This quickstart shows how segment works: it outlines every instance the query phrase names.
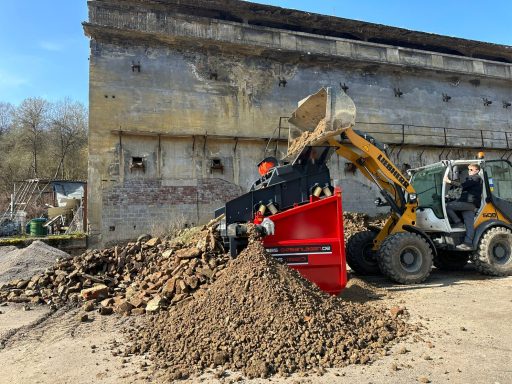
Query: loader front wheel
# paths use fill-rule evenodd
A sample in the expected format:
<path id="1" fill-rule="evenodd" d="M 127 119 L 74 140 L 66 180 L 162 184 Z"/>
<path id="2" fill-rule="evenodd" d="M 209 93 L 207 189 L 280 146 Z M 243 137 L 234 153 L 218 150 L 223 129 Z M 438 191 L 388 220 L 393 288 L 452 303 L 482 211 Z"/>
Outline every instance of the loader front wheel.
<path id="1" fill-rule="evenodd" d="M 480 240 L 477 251 L 473 253 L 472 260 L 477 270 L 484 274 L 494 276 L 508 276 L 512 275 L 512 232 L 510 229 L 503 227 L 493 227 L 483 234 Z"/>
<path id="2" fill-rule="evenodd" d="M 347 263 L 354 272 L 360 275 L 376 275 L 380 274 L 380 270 L 377 259 L 377 252 L 372 250 L 373 246 L 373 242 L 377 235 L 377 233 L 372 231 L 363 231 L 353 235 L 348 239 L 346 249 L 346 255 Z"/>
<path id="3" fill-rule="evenodd" d="M 426 240 L 419 235 L 414 233 L 397 233 L 389 236 L 384 240 L 379 251 L 379 255 L 378 260 L 381 272 L 396 282 L 403 284 L 413 284 L 423 282 L 429 275 L 432 269 L 433 259 L 432 250 Z"/>

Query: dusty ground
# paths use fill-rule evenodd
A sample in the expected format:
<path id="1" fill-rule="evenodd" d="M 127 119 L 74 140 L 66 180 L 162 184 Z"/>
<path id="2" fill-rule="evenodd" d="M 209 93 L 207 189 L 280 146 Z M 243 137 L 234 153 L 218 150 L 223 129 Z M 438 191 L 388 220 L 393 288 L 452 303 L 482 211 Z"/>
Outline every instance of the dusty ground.
<path id="1" fill-rule="evenodd" d="M 435 270 L 426 284 L 405 287 L 391 284 L 384 278 L 372 278 L 367 280 L 381 288 L 378 295 L 372 294 L 370 300 L 390 307 L 397 304 L 406 307 L 411 316 L 409 322 L 423 322 L 426 329 L 415 342 L 403 342 L 394 347 L 391 354 L 369 365 L 352 365 L 342 369 L 330 370 L 324 375 L 295 375 L 288 378 L 271 378 L 274 383 L 406 383 L 421 382 L 444 383 L 512 383 L 512 335 L 510 322 L 512 315 L 512 278 L 488 278 L 480 275 L 469 266 L 464 271 L 446 273 Z M 32 306 L 32 310 L 26 311 L 20 303 L 0 307 L 0 359 L 2 363 L 0 383 L 148 383 L 146 364 L 151 364 L 142 357 L 113 356 L 112 351 L 120 350 L 114 343 L 124 338 L 119 330 L 127 319 L 114 316 L 91 315 L 94 321 L 81 323 L 78 310 L 60 310 L 51 314 L 42 306 Z M 213 373 L 193 382 L 216 382 Z M 227 382 L 241 376 L 233 372 L 221 380 Z"/>

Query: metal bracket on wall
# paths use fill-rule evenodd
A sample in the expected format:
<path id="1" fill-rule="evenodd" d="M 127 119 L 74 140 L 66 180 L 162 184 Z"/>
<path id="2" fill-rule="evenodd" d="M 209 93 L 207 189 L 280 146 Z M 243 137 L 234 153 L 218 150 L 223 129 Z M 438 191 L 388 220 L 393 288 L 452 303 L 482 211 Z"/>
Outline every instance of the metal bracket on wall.
<path id="1" fill-rule="evenodd" d="M 235 140 L 235 144 L 233 150 L 234 153 L 236 153 L 236 151 L 239 139 L 238 141 L 238 137 L 235 137 L 234 140 Z"/>
<path id="2" fill-rule="evenodd" d="M 450 153 L 452 149 L 450 148 L 445 147 L 445 149 L 444 147 L 438 157 L 439 161 L 441 161 L 443 156 L 446 149 L 448 149 L 448 151 L 446 153 L 446 158 L 448 158 L 448 156 Z"/>
<path id="3" fill-rule="evenodd" d="M 509 160 L 509 158 L 512 156 L 512 152 L 509 143 L 508 132 L 505 132 L 506 147 L 507 147 L 503 154 L 500 158 L 500 159 L 504 159 Z M 505 159 L 505 157 L 507 154 L 508 152 L 509 154 Z"/>
<path id="4" fill-rule="evenodd" d="M 506 149 L 500 157 L 500 160 L 506 160 L 508 161 L 512 155 L 512 150 L 510 149 Z"/>
<path id="5" fill-rule="evenodd" d="M 208 136 L 206 131 L 205 134 L 203 137 L 204 137 L 203 150 L 203 156 L 206 156 L 206 148 L 207 138 Z"/>
<path id="6" fill-rule="evenodd" d="M 425 148 L 423 148 L 423 149 L 419 154 L 418 158 L 419 160 L 420 166 L 423 166 L 423 161 L 422 157 L 425 151 Z"/>
<path id="7" fill-rule="evenodd" d="M 400 161 L 400 155 L 403 148 L 400 144 L 399 149 L 396 155 L 396 163 L 399 163 Z"/>

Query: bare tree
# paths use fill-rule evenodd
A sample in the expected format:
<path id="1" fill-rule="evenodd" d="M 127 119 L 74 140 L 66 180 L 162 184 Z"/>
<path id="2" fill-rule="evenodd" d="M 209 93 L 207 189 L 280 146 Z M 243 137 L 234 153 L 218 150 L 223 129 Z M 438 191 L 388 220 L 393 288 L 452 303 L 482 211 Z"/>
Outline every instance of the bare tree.
<path id="1" fill-rule="evenodd" d="M 14 114 L 14 108 L 11 103 L 0 102 L 0 136 L 10 131 L 12 127 Z"/>
<path id="2" fill-rule="evenodd" d="M 43 147 L 44 141 L 44 134 L 48 128 L 48 115 L 50 107 L 49 102 L 41 98 L 29 98 L 24 100 L 17 109 L 15 115 L 15 121 L 21 135 L 22 146 L 31 152 L 32 162 L 32 176 L 36 178 L 39 176 L 38 161 L 38 157 Z"/>
<path id="3" fill-rule="evenodd" d="M 52 103 L 40 98 L 31 98 L 25 100 L 18 106 L 0 101 L 0 151 L 2 158 L 0 165 L 0 212 L 8 203 L 9 197 L 13 190 L 13 184 L 18 181 L 33 178 L 44 178 L 85 179 L 87 175 L 87 110 L 82 104 L 69 100 Z"/>
<path id="4" fill-rule="evenodd" d="M 80 174 L 80 172 L 66 172 L 66 163 L 73 163 L 72 160 L 83 155 L 79 152 L 87 146 L 87 111 L 83 104 L 66 99 L 64 101 L 54 104 L 50 120 L 51 124 L 50 132 L 52 147 L 52 151 L 58 160 L 58 165 L 54 175 L 55 179 L 60 173 L 62 178 L 66 178 L 66 176 Z"/>

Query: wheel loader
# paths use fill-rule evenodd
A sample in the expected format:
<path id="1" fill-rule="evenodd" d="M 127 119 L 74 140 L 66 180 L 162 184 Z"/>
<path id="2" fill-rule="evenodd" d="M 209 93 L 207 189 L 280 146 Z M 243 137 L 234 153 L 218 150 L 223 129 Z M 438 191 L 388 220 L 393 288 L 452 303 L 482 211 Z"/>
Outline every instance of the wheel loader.
<path id="1" fill-rule="evenodd" d="M 363 132 L 354 129 L 356 108 L 352 100 L 344 92 L 334 92 L 332 88 L 322 88 L 318 92 L 303 99 L 289 120 L 292 125 L 287 155 L 275 166 L 254 183 L 249 192 L 229 202 L 216 212 L 216 216 L 225 215 L 220 231 L 233 257 L 247 244 L 246 223 L 253 222 L 266 233 L 263 243 L 269 253 L 297 270 L 327 292 L 339 293 L 346 284 L 346 262 L 355 273 L 364 275 L 382 273 L 398 283 L 411 284 L 423 282 L 429 275 L 433 266 L 448 270 L 461 268 L 470 260 L 481 273 L 502 277 L 512 273 L 512 164 L 507 160 L 447 160 L 410 170 L 405 176 L 389 158 L 386 146 Z M 341 189 L 332 184 L 327 162 L 334 153 L 346 159 L 363 175 L 378 187 L 381 196 L 375 200 L 378 206 L 389 206 L 390 214 L 383 228 L 353 234 L 344 245 Z M 461 192 L 445 181 L 445 175 L 451 180 L 466 180 L 468 164 L 479 164 L 483 186 L 482 202 L 475 212 L 473 245 L 469 251 L 458 251 L 457 246 L 463 242 L 466 229 L 454 226 L 448 219 L 446 204 Z"/>

